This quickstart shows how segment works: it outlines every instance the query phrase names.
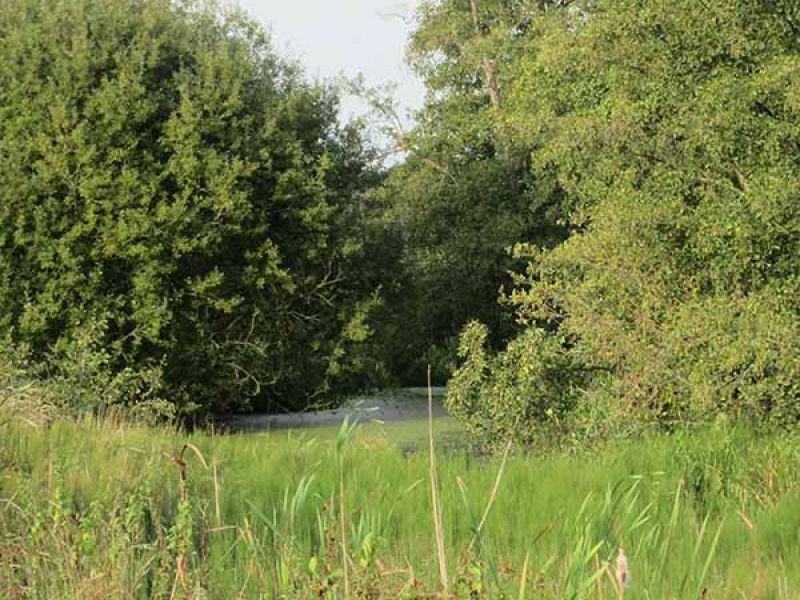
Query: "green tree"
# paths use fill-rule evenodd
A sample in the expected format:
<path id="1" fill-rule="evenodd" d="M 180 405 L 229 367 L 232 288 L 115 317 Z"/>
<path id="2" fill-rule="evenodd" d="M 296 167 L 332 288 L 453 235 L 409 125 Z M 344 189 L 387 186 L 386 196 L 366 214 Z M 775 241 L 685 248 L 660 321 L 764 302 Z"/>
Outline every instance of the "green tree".
<path id="1" fill-rule="evenodd" d="M 358 366 L 356 349 L 369 334 L 363 319 L 370 308 L 373 282 L 349 277 L 350 268 L 362 261 L 363 246 L 357 233 L 362 193 L 374 181 L 370 155 L 357 128 L 338 125 L 336 89 L 304 82 L 300 68 L 277 57 L 263 31 L 239 12 L 202 2 L 162 0 L 6 0 L 0 13 L 0 330 L 28 348 L 38 362 L 83 364 L 77 346 L 94 355 L 95 372 L 125 378 L 133 392 L 113 400 L 133 403 L 145 388 L 166 398 L 184 412 L 255 406 L 294 406 L 330 389 L 331 383 Z"/>
<path id="2" fill-rule="evenodd" d="M 394 129 L 396 147 L 405 153 L 405 160 L 391 171 L 378 195 L 385 209 L 386 227 L 402 240 L 403 245 L 394 288 L 388 288 L 383 312 L 385 347 L 389 348 L 391 368 L 408 381 L 423 381 L 426 361 L 439 366 L 438 379 L 446 379 L 448 361 L 454 364 L 458 332 L 471 318 L 490 323 L 492 346 L 510 337 L 514 323 L 495 306 L 498 289 L 509 280 L 507 273 L 512 264 L 507 248 L 522 239 L 550 247 L 563 238 L 561 193 L 553 178 L 531 170 L 528 142 L 516 138 L 510 126 L 506 103 L 517 74 L 506 67 L 510 59 L 523 49 L 522 42 L 532 20 L 552 5 L 535 6 L 504 0 L 450 0 L 420 4 L 417 27 L 407 50 L 410 62 L 427 86 L 428 98 L 412 130 Z"/>
<path id="3" fill-rule="evenodd" d="M 551 14 L 537 22 L 538 35 L 526 37 L 527 49 L 511 67 L 518 76 L 508 101 L 511 129 L 531 146 L 533 171 L 554 173 L 570 208 L 570 238 L 554 248 L 521 247 L 530 262 L 511 297 L 523 326 L 557 332 L 565 348 L 583 368 L 574 381 L 580 382 L 593 372 L 602 374 L 580 384 L 591 398 L 606 398 L 626 415 L 643 414 L 666 423 L 721 413 L 779 423 L 796 423 L 800 413 L 800 224 L 798 215 L 800 118 L 798 88 L 800 12 L 795 2 L 750 0 L 669 1 L 599 0 L 584 7 Z M 468 404 L 467 395 L 453 395 L 452 404 Z M 494 378 L 503 378 L 506 367 L 498 367 Z"/>

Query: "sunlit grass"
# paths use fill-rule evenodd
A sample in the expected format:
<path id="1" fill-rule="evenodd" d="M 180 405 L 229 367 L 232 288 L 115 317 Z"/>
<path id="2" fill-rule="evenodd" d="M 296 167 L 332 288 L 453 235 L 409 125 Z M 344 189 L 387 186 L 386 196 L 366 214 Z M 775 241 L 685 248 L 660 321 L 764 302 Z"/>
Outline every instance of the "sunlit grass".
<path id="1" fill-rule="evenodd" d="M 57 422 L 44 429 L 12 419 L 0 432 L 0 598 L 179 598 L 344 597 L 345 548 L 351 597 L 427 597 L 439 584 L 426 453 L 404 451 L 400 431 L 370 425 L 338 440 L 332 429 L 233 436 L 189 435 L 107 421 Z M 614 444 L 604 449 L 568 455 L 531 452 L 510 457 L 482 534 L 466 555 L 498 472 L 499 459 L 480 458 L 466 450 L 441 452 L 437 458 L 450 589 L 460 597 L 617 598 L 613 567 L 619 546 L 625 547 L 631 579 L 624 598 L 698 598 L 707 587 L 709 598 L 800 598 L 800 444 L 796 438 L 721 429 Z M 186 465 L 186 501 L 181 501 L 179 472 Z M 339 512 L 340 497 L 346 498 L 344 515 Z M 341 544 L 342 516 L 347 543 Z"/>

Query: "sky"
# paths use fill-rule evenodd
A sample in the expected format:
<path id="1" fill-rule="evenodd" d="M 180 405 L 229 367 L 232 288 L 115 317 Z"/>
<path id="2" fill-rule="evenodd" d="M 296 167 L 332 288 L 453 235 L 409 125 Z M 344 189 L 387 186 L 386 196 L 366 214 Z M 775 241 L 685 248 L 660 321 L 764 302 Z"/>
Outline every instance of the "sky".
<path id="1" fill-rule="evenodd" d="M 421 107 L 425 89 L 403 62 L 406 42 L 412 27 L 411 17 L 417 0 L 236 0 L 239 5 L 260 22 L 271 32 L 276 46 L 281 54 L 299 58 L 312 78 L 334 77 L 342 73 L 349 76 L 363 75 L 368 85 L 379 85 L 393 82 L 399 84 L 395 95 L 404 117 L 408 111 Z M 343 103 L 344 117 L 362 112 L 363 104 L 351 99 Z"/>

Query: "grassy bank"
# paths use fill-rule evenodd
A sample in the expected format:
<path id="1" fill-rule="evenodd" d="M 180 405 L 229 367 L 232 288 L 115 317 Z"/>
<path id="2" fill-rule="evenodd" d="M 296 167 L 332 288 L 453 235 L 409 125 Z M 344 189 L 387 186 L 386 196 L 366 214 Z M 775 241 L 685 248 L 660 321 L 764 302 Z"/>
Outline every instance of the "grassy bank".
<path id="1" fill-rule="evenodd" d="M 45 428 L 7 417 L 0 430 L 0 598 L 327 598 L 430 597 L 441 586 L 432 516 L 428 454 L 403 452 L 393 440 L 368 429 L 333 437 L 288 432 L 243 436 L 186 435 L 109 421 L 56 422 Z M 510 455 L 481 535 L 474 534 L 496 481 L 502 458 L 479 459 L 466 452 L 443 452 L 437 456 L 448 585 L 457 597 L 518 598 L 618 598 L 613 572 L 619 546 L 628 556 L 631 579 L 624 598 L 800 598 L 800 440 L 718 428 L 694 434 L 619 443 L 605 449 L 573 455 Z"/>

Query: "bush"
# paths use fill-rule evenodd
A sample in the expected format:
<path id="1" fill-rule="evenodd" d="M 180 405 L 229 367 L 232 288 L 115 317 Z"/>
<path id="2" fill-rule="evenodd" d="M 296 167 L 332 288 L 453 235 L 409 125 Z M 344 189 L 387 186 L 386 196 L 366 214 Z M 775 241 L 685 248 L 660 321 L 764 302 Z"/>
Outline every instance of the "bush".
<path id="1" fill-rule="evenodd" d="M 199 1 L 7 0 L 0 12 L 0 271 L 0 333 L 29 346 L 32 358 L 74 381 L 74 360 L 86 355 L 85 335 L 91 336 L 91 362 L 80 366 L 80 378 L 95 377 L 95 387 L 125 385 L 124 397 L 111 392 L 105 402 L 132 402 L 155 395 L 168 399 L 183 415 L 200 409 L 221 411 L 253 404 L 302 404 L 309 395 L 326 391 L 335 375 L 348 372 L 352 350 L 368 333 L 359 314 L 371 290 L 370 282 L 345 276 L 362 251 L 357 234 L 359 197 L 367 179 L 369 156 L 356 129 L 338 125 L 336 90 L 304 82 L 297 67 L 276 57 L 264 32 L 241 14 Z"/>
<path id="2" fill-rule="evenodd" d="M 487 348 L 488 330 L 484 325 L 474 322 L 466 327 L 460 339 L 459 355 L 463 362 L 449 383 L 446 404 L 450 413 L 464 422 L 471 431 L 493 445 L 511 438 L 527 446 L 538 435 L 566 430 L 580 395 L 580 385 L 587 373 L 563 339 L 536 328 L 528 329 L 510 343 L 504 351 L 492 355 Z"/>

